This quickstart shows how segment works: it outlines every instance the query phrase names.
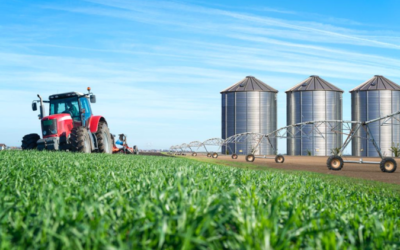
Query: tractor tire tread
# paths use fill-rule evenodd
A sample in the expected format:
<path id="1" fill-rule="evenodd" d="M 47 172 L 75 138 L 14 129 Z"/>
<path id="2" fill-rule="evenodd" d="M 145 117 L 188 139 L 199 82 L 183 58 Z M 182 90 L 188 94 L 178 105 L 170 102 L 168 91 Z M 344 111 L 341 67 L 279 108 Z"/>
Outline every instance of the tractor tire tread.
<path id="1" fill-rule="evenodd" d="M 103 122 L 99 122 L 98 129 L 96 135 L 98 147 L 98 151 L 101 153 L 108 153 L 112 153 L 112 142 L 111 135 L 108 128 L 107 123 L 102 121 Z M 108 152 L 107 151 L 107 146 L 104 142 L 104 140 L 103 135 L 105 131 L 106 135 L 110 137 L 108 141 L 109 141 L 109 147 Z"/>
<path id="2" fill-rule="evenodd" d="M 71 151 L 76 152 L 84 152 L 85 150 L 85 142 L 84 144 L 85 136 L 85 131 L 87 134 L 86 128 L 82 127 L 76 127 L 72 129 L 70 137 L 71 149 Z M 90 136 L 89 134 L 88 136 Z"/>

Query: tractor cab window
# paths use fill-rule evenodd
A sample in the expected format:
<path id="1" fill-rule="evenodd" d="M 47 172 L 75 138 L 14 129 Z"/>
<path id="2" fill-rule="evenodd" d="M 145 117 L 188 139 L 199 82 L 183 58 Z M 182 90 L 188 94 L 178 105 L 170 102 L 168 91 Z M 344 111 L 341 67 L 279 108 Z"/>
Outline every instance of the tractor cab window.
<path id="1" fill-rule="evenodd" d="M 89 98 L 83 97 L 79 98 L 79 99 L 81 106 L 82 109 L 85 109 L 85 115 L 84 113 L 85 119 L 85 121 L 91 117 L 92 116 L 91 109 L 88 99 Z"/>
<path id="2" fill-rule="evenodd" d="M 50 115 L 57 114 L 61 114 L 63 113 L 70 114 L 73 120 L 78 121 L 82 120 L 81 119 L 79 111 L 79 107 L 78 100 L 76 97 L 70 97 L 72 98 L 68 98 L 51 100 L 50 105 Z"/>

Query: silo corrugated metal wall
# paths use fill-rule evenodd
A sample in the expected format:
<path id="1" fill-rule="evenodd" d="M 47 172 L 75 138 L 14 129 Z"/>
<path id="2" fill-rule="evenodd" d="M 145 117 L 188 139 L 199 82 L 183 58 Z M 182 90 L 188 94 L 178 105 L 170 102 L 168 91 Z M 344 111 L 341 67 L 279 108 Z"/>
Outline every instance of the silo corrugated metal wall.
<path id="1" fill-rule="evenodd" d="M 350 91 L 351 95 L 352 111 L 352 121 L 366 121 L 385 116 L 391 114 L 400 110 L 400 86 L 381 76 L 378 75 Z M 390 149 L 393 142 L 396 146 L 400 141 L 400 129 L 398 125 L 392 125 L 400 123 L 400 114 L 395 117 L 397 119 L 384 124 L 383 121 L 371 123 L 369 126 L 373 137 L 381 149 L 382 154 L 385 156 L 392 156 Z M 379 157 L 379 155 L 372 143 L 367 138 L 367 134 L 365 130 L 361 129 L 357 133 L 352 142 L 352 156 L 358 156 Z"/>
<path id="2" fill-rule="evenodd" d="M 309 121 L 342 120 L 342 91 L 331 84 L 316 76 L 309 76 L 311 77 L 287 91 L 287 125 L 295 124 Z M 311 155 L 320 156 L 326 156 L 331 155 L 333 149 L 341 147 L 342 143 L 342 135 L 339 133 L 335 133 L 325 126 L 318 127 L 319 131 L 324 137 L 318 135 L 317 131 L 313 130 L 313 125 L 305 125 L 302 130 L 306 134 L 310 135 L 308 138 L 300 133 L 298 129 L 293 128 L 289 131 L 295 136 L 287 139 L 287 155 L 308 155 L 309 151 Z M 338 130 L 341 130 L 341 126 L 337 126 Z M 335 126 L 340 124 L 330 123 Z"/>
<path id="3" fill-rule="evenodd" d="M 222 140 L 239 133 L 251 132 L 267 134 L 277 129 L 277 91 L 254 77 L 249 76 L 227 89 L 221 92 L 222 98 Z M 249 154 L 254 146 L 250 141 L 242 143 L 230 144 L 228 148 L 222 146 L 222 153 L 226 153 L 226 151 L 234 151 L 228 153 L 245 154 Z M 255 154 L 271 155 L 275 153 L 269 144 L 262 143 Z M 276 139 L 272 139 L 272 143 L 276 148 Z"/>

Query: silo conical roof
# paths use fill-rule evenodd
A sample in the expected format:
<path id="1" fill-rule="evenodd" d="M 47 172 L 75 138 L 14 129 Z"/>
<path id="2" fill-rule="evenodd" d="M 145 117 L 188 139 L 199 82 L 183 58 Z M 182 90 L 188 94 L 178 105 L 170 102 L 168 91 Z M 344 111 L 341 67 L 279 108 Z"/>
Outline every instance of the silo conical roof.
<path id="1" fill-rule="evenodd" d="M 220 92 L 222 93 L 237 92 L 249 92 L 253 91 L 262 92 L 272 92 L 277 93 L 278 91 L 253 76 L 247 76 L 244 79 L 236 83 L 230 87 Z"/>
<path id="2" fill-rule="evenodd" d="M 375 76 L 350 91 L 350 93 L 353 92 L 361 91 L 376 90 L 385 90 L 400 91 L 400 86 L 381 75 L 375 75 Z"/>
<path id="3" fill-rule="evenodd" d="M 332 84 L 326 81 L 318 76 L 314 75 L 311 75 L 310 77 L 286 91 L 286 93 L 290 92 L 301 91 L 333 91 L 342 92 L 343 94 L 344 91 L 338 88 Z"/>

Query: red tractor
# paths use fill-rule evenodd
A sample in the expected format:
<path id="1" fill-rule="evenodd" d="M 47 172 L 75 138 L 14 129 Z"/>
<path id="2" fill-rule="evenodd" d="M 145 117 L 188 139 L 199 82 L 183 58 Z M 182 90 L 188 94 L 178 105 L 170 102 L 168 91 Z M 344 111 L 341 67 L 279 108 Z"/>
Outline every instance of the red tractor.
<path id="1" fill-rule="evenodd" d="M 90 88 L 88 88 L 88 93 L 84 94 L 77 92 L 72 92 L 60 94 L 56 94 L 49 96 L 49 101 L 45 101 L 38 95 L 39 100 L 33 101 L 32 106 L 33 111 L 37 111 L 37 103 L 40 103 L 40 112 L 39 119 L 41 120 L 42 136 L 42 140 L 38 134 L 29 134 L 24 136 L 22 142 L 22 150 L 34 149 L 43 150 L 69 150 L 75 152 L 81 152 L 85 153 L 98 152 L 112 154 L 113 144 L 110 132 L 105 118 L 101 116 L 93 116 L 90 103 L 96 103 L 96 98 L 94 94 L 90 92 Z M 44 103 L 49 103 L 49 109 L 50 115 L 46 117 Z"/>

